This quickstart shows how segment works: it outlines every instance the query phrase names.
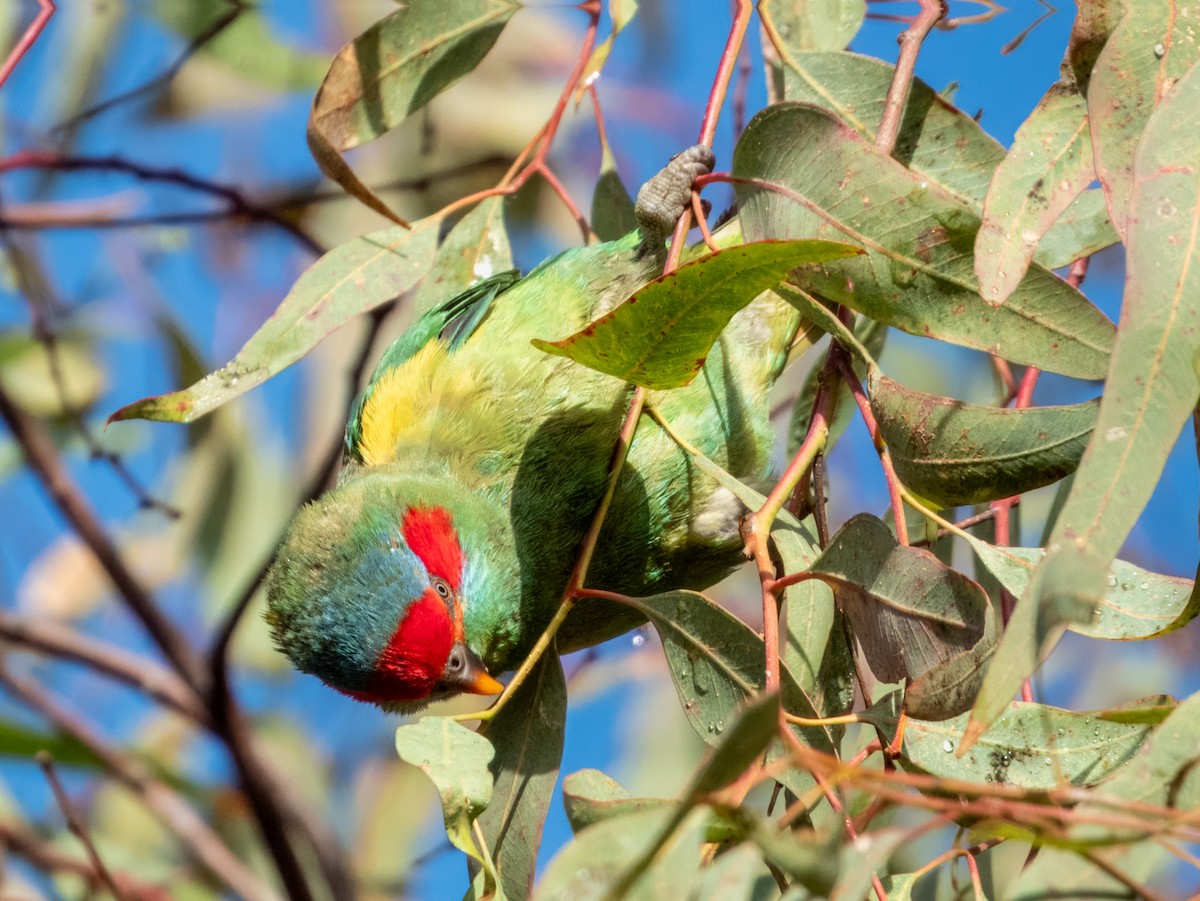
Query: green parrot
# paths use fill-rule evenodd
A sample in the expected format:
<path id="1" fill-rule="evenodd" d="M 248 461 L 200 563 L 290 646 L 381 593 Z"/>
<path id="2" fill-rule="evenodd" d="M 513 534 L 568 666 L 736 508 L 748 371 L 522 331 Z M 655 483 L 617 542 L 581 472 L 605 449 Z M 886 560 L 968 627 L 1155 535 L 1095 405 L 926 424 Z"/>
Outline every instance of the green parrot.
<path id="1" fill-rule="evenodd" d="M 531 347 L 531 338 L 560 338 L 584 327 L 661 273 L 665 236 L 690 198 L 693 177 L 712 168 L 711 151 L 698 146 L 683 153 L 640 191 L 637 208 L 640 229 L 614 242 L 571 249 L 548 260 L 521 279 L 512 271 L 491 276 L 425 314 L 387 350 L 352 410 L 346 434 L 346 461 L 334 488 L 296 514 L 267 579 L 268 618 L 276 643 L 299 668 L 351 697 L 404 713 L 459 692 L 494 694 L 503 689 L 495 677 L 518 666 L 554 615 L 608 479 L 614 443 L 630 402 L 631 385 Z M 661 427 L 645 416 L 638 426 L 589 571 L 588 584 L 631 596 L 712 585 L 744 560 L 739 525 L 746 510 L 733 494 L 702 473 Z M 801 318 L 792 307 L 768 293 L 734 317 L 691 386 L 649 394 L 648 401 L 685 438 L 734 475 L 757 483 L 769 474 L 773 434 L 768 421 L 767 393 L 783 368 Z M 556 638 L 561 652 L 597 644 L 641 623 L 637 613 L 612 601 L 584 600 L 568 616 Z"/>

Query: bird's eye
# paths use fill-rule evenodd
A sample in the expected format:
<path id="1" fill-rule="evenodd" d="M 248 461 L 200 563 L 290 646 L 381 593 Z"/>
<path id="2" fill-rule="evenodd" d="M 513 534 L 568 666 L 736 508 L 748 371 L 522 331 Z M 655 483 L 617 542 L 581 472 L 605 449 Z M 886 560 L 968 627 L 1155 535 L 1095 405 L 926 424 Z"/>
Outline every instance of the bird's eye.
<path id="1" fill-rule="evenodd" d="M 449 674 L 457 674 L 464 668 L 465 664 L 464 658 L 458 648 L 452 650 L 446 665 L 446 672 Z"/>
<path id="2" fill-rule="evenodd" d="M 433 588 L 439 596 L 444 599 L 449 599 L 452 595 L 451 588 L 447 582 L 440 578 L 434 577 L 432 581 Z"/>

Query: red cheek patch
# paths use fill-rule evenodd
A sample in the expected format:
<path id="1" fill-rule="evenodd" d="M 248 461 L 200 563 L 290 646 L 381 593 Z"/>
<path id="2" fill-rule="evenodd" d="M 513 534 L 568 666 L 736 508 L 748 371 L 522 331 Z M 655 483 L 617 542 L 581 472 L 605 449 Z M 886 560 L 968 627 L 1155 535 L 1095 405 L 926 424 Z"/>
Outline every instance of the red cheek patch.
<path id="1" fill-rule="evenodd" d="M 463 554 L 449 513 L 443 507 L 414 507 L 407 511 L 402 521 L 401 532 L 410 549 L 421 559 L 429 573 L 445 580 L 456 593 L 461 589 Z"/>
<path id="2" fill-rule="evenodd" d="M 444 602 L 430 589 L 412 605 L 377 661 L 374 679 L 366 691 L 353 694 L 361 699 L 384 702 L 420 700 L 428 696 L 440 678 L 453 643 L 453 626 Z"/>

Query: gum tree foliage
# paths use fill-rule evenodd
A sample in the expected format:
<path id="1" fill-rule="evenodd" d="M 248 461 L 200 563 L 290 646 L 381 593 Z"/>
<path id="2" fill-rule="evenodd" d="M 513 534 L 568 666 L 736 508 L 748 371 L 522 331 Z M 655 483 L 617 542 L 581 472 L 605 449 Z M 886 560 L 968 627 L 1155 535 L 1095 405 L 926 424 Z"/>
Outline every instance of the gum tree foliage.
<path id="1" fill-rule="evenodd" d="M 54 734 L 21 723 L 4 725 L 14 754 L 48 749 L 59 763 L 114 774 L 160 821 L 181 835 L 186 827 L 154 792 L 176 797 L 212 834 L 141 851 L 160 861 L 146 870 L 133 851 L 117 847 L 89 811 L 115 876 L 74 849 L 70 867 L 24 851 L 63 885 L 114 881 L 127 897 L 166 877 L 165 860 L 190 880 L 188 897 L 212 896 L 221 886 L 267 898 L 346 896 L 378 878 L 402 878 L 409 854 L 374 845 L 368 817 L 406 816 L 396 810 L 427 776 L 441 800 L 447 839 L 468 862 L 467 898 L 951 897 L 950 881 L 971 881 L 977 897 L 1126 897 L 1147 893 L 1150 880 L 1195 879 L 1169 868 L 1170 851 L 1200 842 L 1200 826 L 1182 814 L 1200 805 L 1200 698 L 1127 697 L 1104 709 L 1065 709 L 1032 699 L 1029 681 L 1068 631 L 1092 641 L 1090 654 L 1103 656 L 1110 642 L 1155 641 L 1187 624 L 1199 609 L 1192 582 L 1117 559 L 1200 397 L 1200 2 L 1080 0 L 1059 77 L 1024 121 L 1009 150 L 994 140 L 950 95 L 911 77 L 903 55 L 918 53 L 939 4 L 924 3 L 902 42 L 901 61 L 872 59 L 845 50 L 868 8 L 856 0 L 766 1 L 745 10 L 766 51 L 739 78 L 766 78 L 769 103 L 758 111 L 726 92 L 742 38 L 736 26 L 707 108 L 750 116 L 718 171 L 702 187 L 728 182 L 736 195 L 736 216 L 716 236 L 721 245 L 814 238 L 848 244 L 862 252 L 787 272 L 786 255 L 715 249 L 718 278 L 753 285 L 728 309 L 689 303 L 698 294 L 684 266 L 572 339 L 540 347 L 656 390 L 684 383 L 737 306 L 767 285 L 798 307 L 807 319 L 794 376 L 778 403 L 792 463 L 768 498 L 696 455 L 696 465 L 729 486 L 749 508 L 748 549 L 755 554 L 763 604 L 733 613 L 716 596 L 682 592 L 624 600 L 642 612 L 660 640 L 652 650 L 705 748 L 671 796 L 635 796 L 602 771 L 559 772 L 569 691 L 551 651 L 500 712 L 477 728 L 440 709 L 397 728 L 391 803 L 359 803 L 348 856 L 310 812 L 297 812 L 280 779 L 305 779 L 301 738 L 247 737 L 222 664 L 193 647 L 137 584 L 121 582 L 134 552 L 181 553 L 199 540 L 199 565 L 221 559 L 214 531 L 234 498 L 196 500 L 186 482 L 249 469 L 236 457 L 231 402 L 309 354 L 336 329 L 371 313 L 372 336 L 391 306 L 420 308 L 512 263 L 507 227 L 523 224 L 532 186 L 562 197 L 588 237 L 613 238 L 634 226 L 618 169 L 619 148 L 593 127 L 573 126 L 599 140 L 593 199 L 585 215 L 574 208 L 549 166 L 566 115 L 602 105 L 605 62 L 627 30 L 658 27 L 630 0 L 584 7 L 590 28 L 563 91 L 524 149 L 508 148 L 493 180 L 439 202 L 410 192 L 388 197 L 352 151 L 393 132 L 410 135 L 446 100 L 484 78 L 505 32 L 531 13 L 510 0 L 413 0 L 387 12 L 328 61 L 289 55 L 287 64 L 303 86 L 302 71 L 323 71 L 308 122 L 309 148 L 339 188 L 392 222 L 380 230 L 344 233 L 296 281 L 227 365 L 205 374 L 179 327 L 163 322 L 177 362 L 180 389 L 120 407 L 112 417 L 190 423 L 193 448 L 176 502 L 185 508 L 182 537 L 131 531 L 103 566 L 151 634 L 163 616 L 167 638 L 155 636 L 168 669 L 140 663 L 128 680 L 225 746 L 258 833 L 190 781 L 184 761 L 135 741 L 113 762 L 8 666 L 5 683 L 54 724 Z M 22 388 L 20 380 L 44 355 L 58 385 L 97 385 L 87 340 L 39 331 L 40 345 L 12 334 L 4 366 L 5 420 L 30 456 L 62 439 L 64 412 L 87 408 L 100 388 L 67 404 Z M 990 402 L 968 402 L 906 385 L 883 357 L 889 333 L 971 349 L 971 364 L 997 373 Z M 876 451 L 893 506 L 851 507 L 858 496 L 822 464 L 861 442 Z M 1083 291 L 1088 261 L 1098 251 L 1124 254 L 1125 289 L 1114 325 Z M 233 17 L 230 23 L 166 16 L 215 56 L 233 40 L 264 41 L 257 13 Z M 575 836 L 538 869 L 544 819 L 557 785 Z M 1093 399 L 1067 405 L 1038 405 L 1033 394 L 1040 372 L 1076 381 Z M 5 614 L 5 640 L 68 657 L 63 635 L 23 632 L 26 620 Z M 1016 519 L 1020 499 L 1053 497 L 1039 545 Z M 251 602 L 254 572 L 243 566 L 217 593 Z M 933 355 L 942 384 L 955 386 L 964 355 Z M 255 207 L 233 212 L 294 228 L 296 218 Z M 239 626 L 238 614 L 215 619 L 217 638 Z M 66 514 L 93 555 L 104 548 Z"/>

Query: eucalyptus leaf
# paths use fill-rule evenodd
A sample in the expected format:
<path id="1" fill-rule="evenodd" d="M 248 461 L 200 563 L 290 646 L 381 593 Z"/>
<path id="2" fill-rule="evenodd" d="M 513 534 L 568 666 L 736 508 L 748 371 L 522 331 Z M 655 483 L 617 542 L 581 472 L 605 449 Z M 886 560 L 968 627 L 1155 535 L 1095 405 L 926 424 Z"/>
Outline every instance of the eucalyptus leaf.
<path id="1" fill-rule="evenodd" d="M 550 652 L 543 657 L 526 681 L 495 718 L 486 724 L 484 735 L 495 747 L 495 757 L 490 767 L 495 780 L 491 804 L 479 817 L 479 824 L 488 844 L 506 896 L 511 901 L 521 901 L 531 894 L 544 825 L 560 767 L 567 709 L 566 685 L 557 654 Z"/>
<path id="2" fill-rule="evenodd" d="M 448 4 L 438 0 L 408 0 L 403 7 L 384 17 L 340 50 L 334 59 L 314 100 L 308 123 L 308 144 L 323 172 L 376 211 L 395 220 L 392 211 L 358 179 L 340 154 L 368 142 L 389 131 L 449 86 L 475 68 L 486 55 L 519 5 L 511 0 L 461 0 Z"/>
<path id="3" fill-rule="evenodd" d="M 414 314 L 418 317 L 446 299 L 459 294 L 476 282 L 514 268 L 511 248 L 504 220 L 504 197 L 495 197 L 484 200 L 458 222 L 440 245 L 428 274 L 420 282 L 413 299 Z"/>
<path id="4" fill-rule="evenodd" d="M 109 422 L 136 418 L 187 423 L 196 420 L 260 384 L 302 358 L 324 338 L 356 316 L 392 300 L 416 284 L 431 267 L 436 249 L 438 220 L 426 218 L 412 228 L 394 227 L 352 240 L 325 254 L 303 273 L 269 319 L 246 342 L 231 362 L 185 389 L 143 399 L 118 409 L 109 418 Z"/>
<path id="5" fill-rule="evenodd" d="M 1151 136 L 1151 117 L 1172 92 L 1172 88 L 1200 59 L 1200 42 L 1195 37 L 1200 24 L 1200 2 L 1196 0 L 1176 0 L 1170 3 L 1144 3 L 1139 0 L 1122 0 L 1123 13 L 1091 69 L 1087 100 L 1097 175 L 1105 191 L 1111 219 L 1122 238 L 1128 240 L 1131 223 L 1139 219 L 1139 212 L 1132 207 L 1137 179 L 1135 156 L 1140 153 L 1175 162 L 1195 158 L 1196 129 L 1187 113 L 1195 99 L 1176 100 L 1173 111 L 1159 117 L 1158 133 Z M 1166 119 L 1172 119 L 1182 139 L 1192 147 L 1164 147 Z M 1192 208 L 1186 189 L 1180 207 Z"/>
<path id="6" fill-rule="evenodd" d="M 942 778 L 981 783 L 1007 784 L 1029 789 L 1050 789 L 1066 784 L 1083 787 L 1096 784 L 1132 759 L 1153 731 L 1155 723 L 1129 722 L 1107 715 L 1118 711 L 1078 712 L 1040 704 L 1013 702 L 995 723 L 961 758 L 954 754 L 968 719 L 967 713 L 939 723 L 909 718 L 906 724 L 900 762 L 904 766 Z M 897 722 L 893 714 L 878 716 L 864 713 L 864 718 L 881 728 L 888 737 L 895 734 Z"/>
<path id="7" fill-rule="evenodd" d="M 759 241 L 706 255 L 650 282 L 616 308 L 573 335 L 558 341 L 535 340 L 533 345 L 546 352 L 567 357 L 586 366 L 651 389 L 665 389 L 686 386 L 699 373 L 710 350 L 731 318 L 760 294 L 783 281 L 792 269 L 861 253 L 856 247 L 825 241 Z"/>
<path id="8" fill-rule="evenodd" d="M 424 717 L 415 722 L 397 728 L 395 742 L 397 752 L 402 760 L 421 769 L 435 785 L 441 798 L 447 838 L 458 848 L 477 860 L 484 860 L 471 834 L 471 824 L 492 801 L 493 779 L 489 767 L 494 755 L 494 748 L 488 740 L 451 719 L 440 717 Z"/>
<path id="9" fill-rule="evenodd" d="M 975 242 L 975 268 L 983 298 L 1002 304 L 1021 281 L 1045 233 L 1095 178 L 1086 102 L 1073 83 L 1059 82 L 1052 86 L 1018 131 L 1008 154 L 996 169 L 985 202 L 982 223 Z"/>
<path id="10" fill-rule="evenodd" d="M 839 606 L 847 614 L 868 664 L 879 679 L 888 683 L 922 676 L 977 648 L 986 653 L 991 608 L 985 592 L 967 577 L 945 566 L 926 550 L 899 545 L 885 524 L 873 516 L 862 514 L 852 518 L 830 541 L 829 546 L 811 566 L 808 572 L 831 585 Z M 940 719 L 953 713 L 943 708 L 937 710 Z M 968 690 L 965 700 L 969 705 L 974 693 Z M 922 709 L 909 710 L 915 716 L 922 716 Z M 946 699 L 930 698 L 927 704 Z"/>
<path id="11" fill-rule="evenodd" d="M 875 372 L 869 382 L 872 409 L 900 480 L 919 495 L 944 507 L 974 504 L 1016 495 L 1055 482 L 1076 469 L 1090 438 L 1100 402 L 1096 400 L 1070 406 L 1017 409 L 980 406 L 917 391 Z"/>
<path id="12" fill-rule="evenodd" d="M 1110 564 L 1106 579 L 1106 588 L 1095 609 L 1094 617 L 1091 621 L 1068 624 L 1070 630 L 1093 638 L 1124 641 L 1156 638 L 1176 630 L 1191 621 L 1200 611 L 1200 599 L 1193 580 L 1155 573 L 1118 559 Z M 970 542 L 981 561 L 998 581 L 1015 597 L 1022 597 L 1037 566 L 1045 557 L 1044 548 L 999 547 L 974 539 Z"/>
<path id="13" fill-rule="evenodd" d="M 859 134 L 820 108 L 790 103 L 776 105 L 759 113 L 747 127 L 735 150 L 734 163 L 743 232 L 748 238 L 809 237 L 847 238 L 868 247 L 869 253 L 858 260 L 837 261 L 794 273 L 789 281 L 801 288 L 907 332 L 994 353 L 1003 358 L 1080 378 L 1099 378 L 1105 374 L 1114 333 L 1113 325 L 1075 289 L 1035 264 L 1003 307 L 996 307 L 982 300 L 973 268 L 973 247 L 980 220 L 961 200 L 885 155 Z"/>

